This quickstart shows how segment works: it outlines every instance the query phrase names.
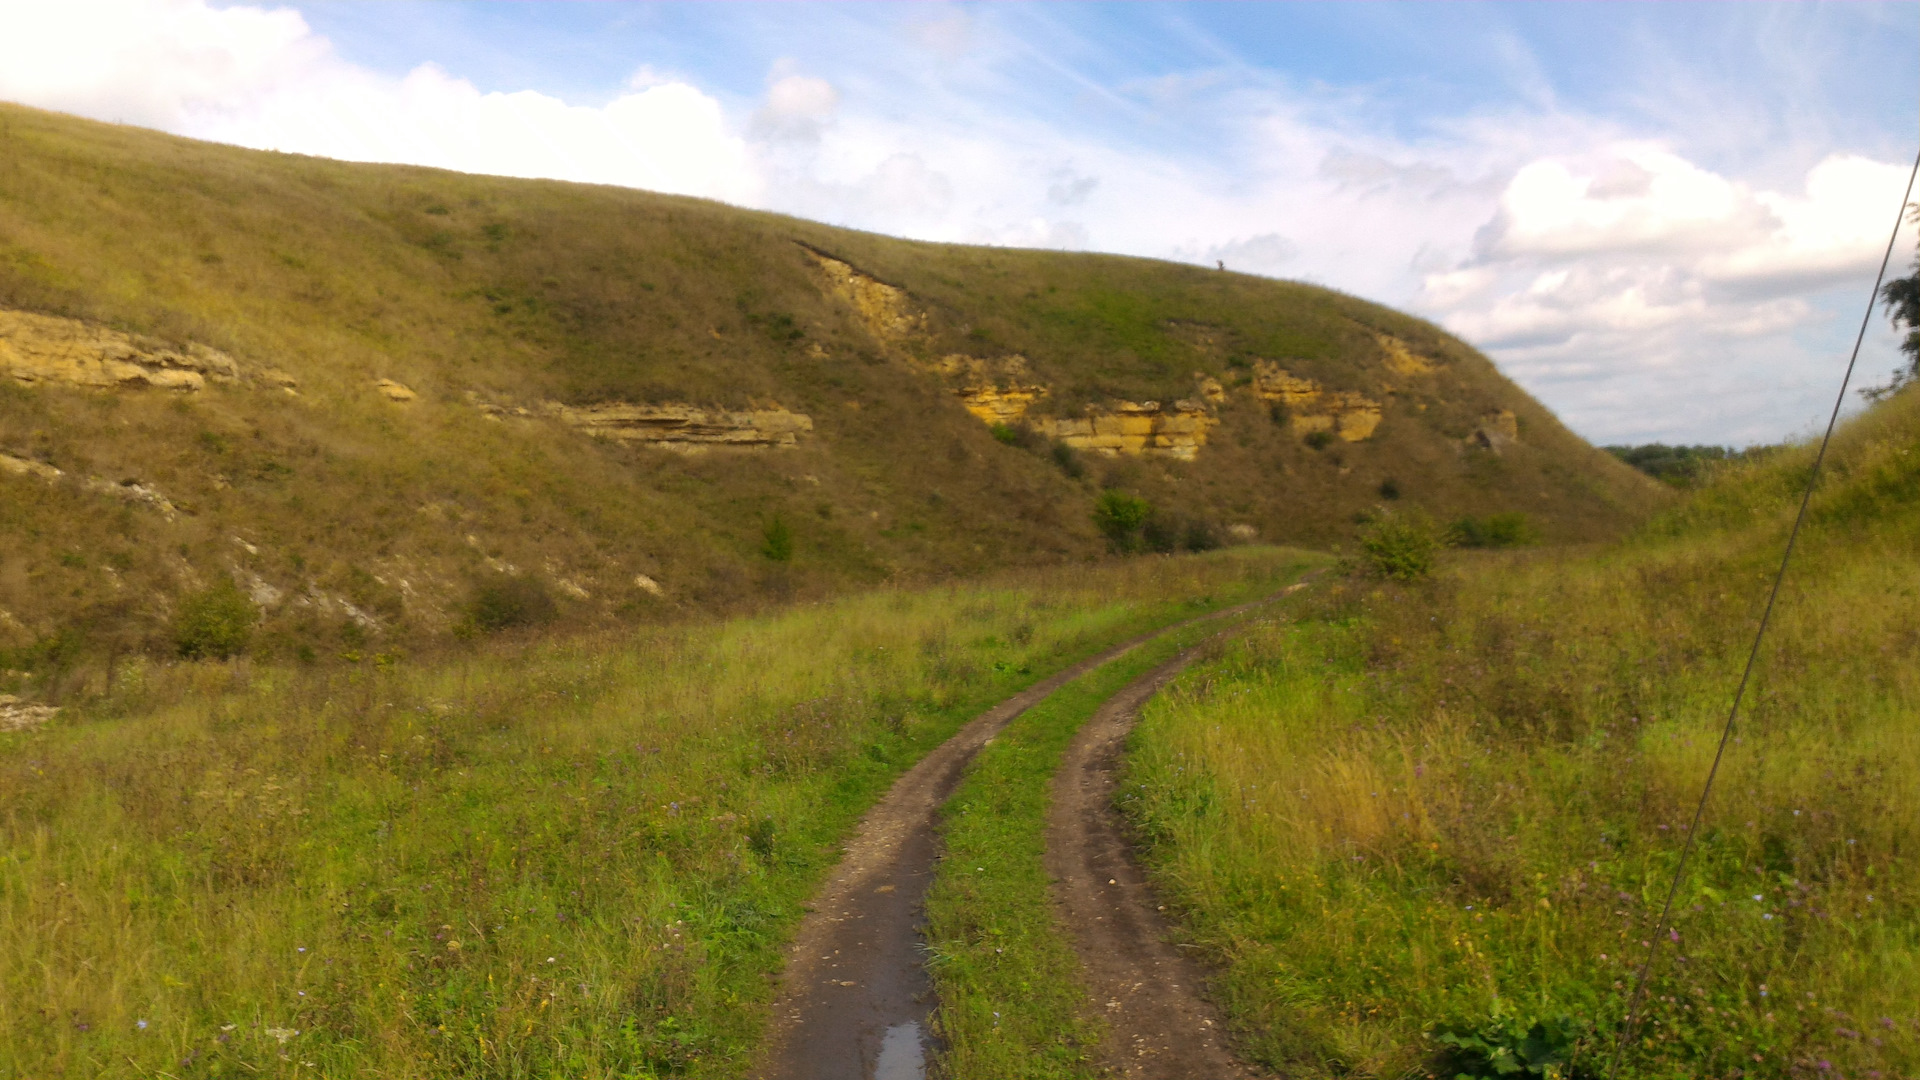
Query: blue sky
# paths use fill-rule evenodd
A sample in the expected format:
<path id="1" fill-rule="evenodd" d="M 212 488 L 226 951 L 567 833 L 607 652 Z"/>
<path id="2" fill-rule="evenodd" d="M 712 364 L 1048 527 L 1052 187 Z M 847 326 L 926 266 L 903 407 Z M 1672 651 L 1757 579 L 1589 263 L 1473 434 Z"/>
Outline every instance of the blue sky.
<path id="1" fill-rule="evenodd" d="M 1830 399 L 1920 132 L 1920 4 L 710 4 L 210 3 L 205 0 L 112 0 L 56 6 L 0 0 L 0 97 L 244 145 L 681 191 L 889 233 L 931 239 L 1111 251 L 1197 261 L 1332 285 L 1431 317 L 1485 349 L 1511 375 L 1596 441 L 1767 441 L 1805 432 Z M 1897 360 L 1880 320 L 1863 369 L 1881 379 Z"/>

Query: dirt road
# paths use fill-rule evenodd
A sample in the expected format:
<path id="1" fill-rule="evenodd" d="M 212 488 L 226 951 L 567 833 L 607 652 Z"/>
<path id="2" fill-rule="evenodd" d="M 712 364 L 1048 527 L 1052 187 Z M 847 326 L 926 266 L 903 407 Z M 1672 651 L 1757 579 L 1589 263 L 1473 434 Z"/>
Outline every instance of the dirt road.
<path id="1" fill-rule="evenodd" d="M 1090 1010 L 1106 1017 L 1111 1031 L 1102 1055 L 1110 1075 L 1145 1080 L 1244 1080 L 1258 1075 L 1228 1051 L 1219 1016 L 1203 996 L 1205 972 L 1172 944 L 1143 872 L 1133 858 L 1114 801 L 1124 743 L 1146 701 L 1199 655 L 1198 648 L 1185 652 L 1137 680 L 1103 704 L 1075 737 L 1055 778 L 1048 824 L 1046 866 L 1054 882 L 1054 897 L 1061 925 L 1071 928 L 1090 994 Z"/>
<path id="2" fill-rule="evenodd" d="M 792 946 L 762 1059 L 752 1075 L 761 1080 L 918 1080 L 926 1074 L 928 1020 L 933 1007 L 920 929 L 924 899 L 938 855 L 936 813 L 957 787 L 967 764 L 984 744 L 1021 713 L 1063 685 L 1143 643 L 1183 625 L 1237 615 L 1274 598 L 1268 597 L 1157 630 L 1116 646 L 1041 681 L 977 717 L 902 776 L 855 830 L 842 860 L 803 921 Z M 1132 696 L 1137 683 L 1116 698 L 1140 702 L 1151 690 Z"/>
<path id="3" fill-rule="evenodd" d="M 932 1008 L 920 929 L 924 899 L 937 855 L 936 812 L 957 787 L 964 768 L 981 746 L 1013 719 L 1063 685 L 1164 631 L 1155 631 L 1109 649 L 1041 681 L 982 714 L 903 775 L 858 827 L 837 869 L 803 921 L 790 952 L 761 1067 L 753 1074 L 766 1080 L 912 1080 L 925 1074 L 927 1020 Z"/>

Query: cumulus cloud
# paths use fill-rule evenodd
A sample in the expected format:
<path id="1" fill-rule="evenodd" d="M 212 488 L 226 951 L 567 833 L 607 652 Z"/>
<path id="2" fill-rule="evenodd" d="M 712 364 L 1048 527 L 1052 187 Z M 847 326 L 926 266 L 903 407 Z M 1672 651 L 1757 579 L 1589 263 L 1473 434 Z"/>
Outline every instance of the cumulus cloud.
<path id="1" fill-rule="evenodd" d="M 242 6 L 215 8 L 201 0 L 107 0 L 97 3 L 0 5 L 0 98 L 242 145 L 362 161 L 404 162 L 482 173 L 611 183 L 753 203 L 761 196 L 760 181 L 743 138 L 732 132 L 718 100 L 687 83 L 640 73 L 632 90 L 599 107 L 576 106 L 536 92 L 482 93 L 467 81 L 428 63 L 395 80 L 343 61 L 293 10 Z"/>
<path id="2" fill-rule="evenodd" d="M 1587 155 L 1532 160 L 1516 169 L 1474 241 L 1469 257 L 1426 273 L 1416 300 L 1453 330 L 1502 356 L 1511 375 L 1569 404 L 1569 418 L 1594 428 L 1670 432 L 1709 409 L 1731 437 L 1764 438 L 1766 424 L 1777 420 L 1747 386 L 1727 384 L 1722 375 L 1736 357 L 1744 360 L 1750 383 L 1776 390 L 1815 371 L 1795 336 L 1829 317 L 1817 298 L 1829 288 L 1870 282 L 1906 182 L 1906 168 L 1850 155 L 1829 155 L 1807 171 L 1797 191 L 1768 190 L 1716 173 L 1661 145 L 1629 142 L 1603 147 Z M 1615 399 L 1588 386 L 1598 379 L 1641 389 L 1668 386 L 1674 394 L 1645 394 L 1635 415 L 1606 417 Z"/>
<path id="3" fill-rule="evenodd" d="M 1072 110 L 1033 89 L 1064 69 L 1022 42 L 996 11 L 921 8 L 832 64 L 772 63 L 758 100 L 723 99 L 692 78 L 640 66 L 610 100 L 587 106 L 535 91 L 483 92 L 459 74 L 425 63 L 396 78 L 347 62 L 293 10 L 184 0 L 0 3 L 0 98 L 248 146 L 495 174 L 599 182 L 717 198 L 867 229 L 933 240 L 1127 252 L 1317 281 L 1424 313 L 1491 352 L 1504 369 L 1592 438 L 1778 438 L 1812 410 L 1813 340 L 1832 317 L 1832 289 L 1869 278 L 1905 170 L 1853 154 L 1815 155 L 1791 184 L 1759 183 L 1698 161 L 1682 146 L 1530 98 L 1511 112 L 1433 119 L 1420 139 L 1391 134 L 1359 91 L 1298 91 L 1219 68 L 1106 84 L 1069 72 Z"/>

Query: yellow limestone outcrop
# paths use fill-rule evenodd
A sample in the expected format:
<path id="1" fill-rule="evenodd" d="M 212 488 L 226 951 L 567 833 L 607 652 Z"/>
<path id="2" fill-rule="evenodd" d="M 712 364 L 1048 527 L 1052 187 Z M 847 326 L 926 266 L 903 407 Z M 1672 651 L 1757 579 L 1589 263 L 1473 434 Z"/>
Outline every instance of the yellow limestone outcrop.
<path id="1" fill-rule="evenodd" d="M 1201 400 L 1180 400 L 1173 403 L 1117 401 L 1090 407 L 1081 419 L 1029 415 L 1036 403 L 1049 395 L 1049 388 L 1033 379 L 1026 358 L 1015 354 L 992 359 L 950 353 L 930 363 L 904 360 L 940 376 L 970 414 L 988 425 L 1009 425 L 1024 421 L 1037 432 L 1076 448 L 1108 456 L 1149 454 L 1193 461 L 1218 421 L 1210 405 L 1224 400 L 1225 390 L 1216 380 L 1196 374 Z M 809 248 L 802 248 L 824 274 L 828 292 L 849 305 L 880 344 L 895 347 L 924 334 L 927 318 L 904 290 L 875 280 L 846 263 Z"/>
<path id="2" fill-rule="evenodd" d="M 230 356 L 194 343 L 177 350 L 120 332 L 72 319 L 0 309 L 0 373 L 27 384 L 59 384 L 103 388 L 156 388 L 190 392 L 203 389 L 208 379 L 232 381 L 239 379 L 239 368 Z"/>
<path id="3" fill-rule="evenodd" d="M 1417 375 L 1430 374 L 1437 370 L 1436 364 L 1431 360 L 1412 351 L 1403 341 L 1390 335 L 1376 334 L 1376 340 L 1384 355 L 1389 370 L 1399 375 Z"/>
<path id="4" fill-rule="evenodd" d="M 1032 405 L 1049 393 L 1048 388 L 1033 381 L 1025 358 L 1016 354 L 993 360 L 950 353 L 932 364 L 931 368 L 948 382 L 968 412 L 988 425 L 1008 425 L 1022 420 Z"/>
<path id="5" fill-rule="evenodd" d="M 831 292 L 849 305 L 875 337 L 886 343 L 898 343 L 924 330 L 926 316 L 914 308 L 909 295 L 902 289 L 879 281 L 841 261 L 809 248 L 802 248 L 825 275 Z"/>
<path id="6" fill-rule="evenodd" d="M 565 423 L 599 437 L 668 449 L 695 452 L 712 448 L 783 448 L 797 445 L 799 435 L 813 430 L 811 417 L 778 407 L 732 412 L 671 403 L 654 405 L 619 403 L 579 407 L 550 404 L 549 411 Z"/>
<path id="7" fill-rule="evenodd" d="M 1274 361 L 1256 361 L 1252 388 L 1257 397 L 1280 405 L 1286 410 L 1290 428 L 1297 435 L 1306 436 L 1318 432 L 1329 432 L 1348 442 L 1358 442 L 1372 437 L 1382 420 L 1381 403 L 1356 392 L 1326 390 L 1314 380 L 1293 376 Z"/>
<path id="8" fill-rule="evenodd" d="M 1030 422 L 1036 430 L 1069 446 L 1107 456 L 1151 454 L 1187 461 L 1195 460 L 1210 431 L 1220 421 L 1202 403 L 1183 399 L 1164 407 L 1160 402 L 1116 402 L 1106 406 L 1090 406 L 1084 418 L 1036 418 Z"/>

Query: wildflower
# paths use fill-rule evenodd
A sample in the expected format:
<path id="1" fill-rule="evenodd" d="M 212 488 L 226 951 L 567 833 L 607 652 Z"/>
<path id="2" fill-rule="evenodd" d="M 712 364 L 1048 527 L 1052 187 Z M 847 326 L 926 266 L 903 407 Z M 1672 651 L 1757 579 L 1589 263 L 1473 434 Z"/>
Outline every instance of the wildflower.
<path id="1" fill-rule="evenodd" d="M 145 1019 L 136 1019 L 136 1026 L 138 1030 L 145 1030 L 148 1026 L 148 1021 Z"/>

